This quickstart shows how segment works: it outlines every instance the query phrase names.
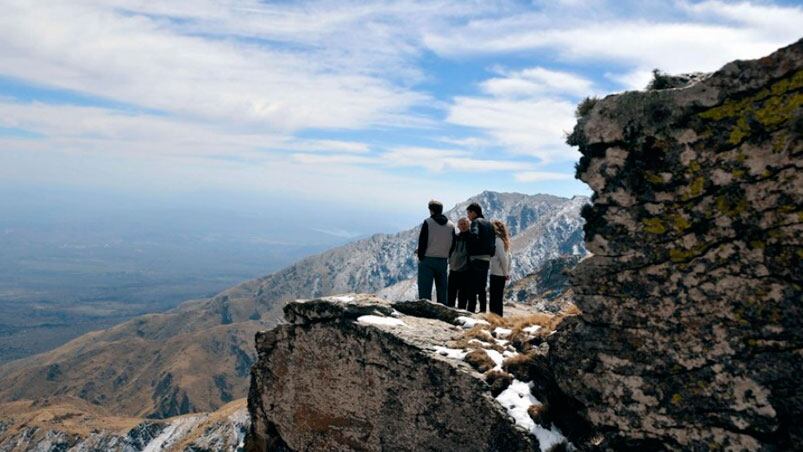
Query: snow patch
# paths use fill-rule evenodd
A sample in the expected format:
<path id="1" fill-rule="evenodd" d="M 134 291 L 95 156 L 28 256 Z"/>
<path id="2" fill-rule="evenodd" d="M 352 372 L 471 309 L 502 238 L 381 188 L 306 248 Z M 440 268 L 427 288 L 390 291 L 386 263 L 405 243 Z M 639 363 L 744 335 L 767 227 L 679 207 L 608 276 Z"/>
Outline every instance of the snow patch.
<path id="1" fill-rule="evenodd" d="M 540 401 L 532 395 L 531 388 L 534 386 L 532 382 L 522 382 L 518 380 L 514 380 L 508 388 L 499 395 L 496 399 L 507 411 L 509 415 L 513 418 L 516 424 L 524 428 L 538 439 L 541 451 L 545 452 L 558 444 L 567 442 L 565 436 L 554 426 L 549 430 L 540 425 L 535 423 L 528 413 L 528 408 L 532 405 L 541 405 Z"/>
<path id="2" fill-rule="evenodd" d="M 539 325 L 532 325 L 522 329 L 525 333 L 532 334 L 536 334 L 542 327 Z"/>
<path id="3" fill-rule="evenodd" d="M 475 343 L 485 348 L 487 347 L 491 347 L 491 344 L 487 342 L 474 338 L 475 339 L 471 339 L 467 342 L 471 343 Z"/>
<path id="4" fill-rule="evenodd" d="M 495 364 L 494 370 L 502 370 L 502 364 L 504 359 L 503 355 L 495 350 L 491 349 L 486 349 L 485 352 L 491 359 Z"/>
<path id="5" fill-rule="evenodd" d="M 466 329 L 470 329 L 477 325 L 490 325 L 490 323 L 484 320 L 480 319 L 470 318 L 472 317 L 458 316 L 455 321 L 461 325 Z"/>
<path id="6" fill-rule="evenodd" d="M 353 296 L 332 296 L 327 298 L 329 300 L 339 302 L 350 302 L 354 300 L 356 298 Z"/>
<path id="7" fill-rule="evenodd" d="M 463 360 L 467 354 L 467 352 L 463 350 L 457 349 L 447 348 L 449 347 L 435 346 L 435 352 L 443 356 L 454 359 Z"/>
<path id="8" fill-rule="evenodd" d="M 389 326 L 403 326 L 407 325 L 401 320 L 396 318 L 389 317 L 385 317 L 373 315 L 364 315 L 357 318 L 358 323 L 367 324 Z"/>
<path id="9" fill-rule="evenodd" d="M 206 417 L 204 416 L 189 416 L 175 420 L 163 430 L 161 434 L 148 444 L 143 450 L 143 452 L 157 452 L 170 449 L 178 442 L 182 440 L 190 430 Z"/>
<path id="10" fill-rule="evenodd" d="M 500 337 L 507 337 L 511 335 L 513 330 L 501 327 L 498 327 L 494 329 L 494 334 L 495 334 Z"/>

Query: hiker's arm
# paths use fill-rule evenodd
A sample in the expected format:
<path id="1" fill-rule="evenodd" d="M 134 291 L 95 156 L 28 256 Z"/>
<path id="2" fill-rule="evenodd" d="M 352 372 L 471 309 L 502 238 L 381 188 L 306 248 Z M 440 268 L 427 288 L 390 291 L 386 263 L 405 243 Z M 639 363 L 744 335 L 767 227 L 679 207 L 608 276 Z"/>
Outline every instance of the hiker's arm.
<path id="1" fill-rule="evenodd" d="M 422 225 L 418 240 L 417 255 L 419 259 L 423 259 L 425 256 L 427 246 L 428 238 L 428 225 L 425 220 Z"/>

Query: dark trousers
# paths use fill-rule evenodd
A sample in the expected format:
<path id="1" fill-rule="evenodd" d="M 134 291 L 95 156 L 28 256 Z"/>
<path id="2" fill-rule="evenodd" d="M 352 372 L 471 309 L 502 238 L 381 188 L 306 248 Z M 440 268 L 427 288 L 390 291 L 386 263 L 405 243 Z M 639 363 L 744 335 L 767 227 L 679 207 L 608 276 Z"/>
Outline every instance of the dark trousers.
<path id="1" fill-rule="evenodd" d="M 470 291 L 468 297 L 467 311 L 471 312 L 475 312 L 477 301 L 479 301 L 480 313 L 486 312 L 486 289 L 488 278 L 488 274 L 490 262 L 483 260 L 469 260 L 469 283 Z"/>
<path id="2" fill-rule="evenodd" d="M 457 308 L 462 309 L 466 309 L 468 298 L 468 294 L 469 290 L 467 286 L 469 271 L 465 270 L 463 271 L 450 271 L 448 279 L 448 307 L 455 307 L 455 301 L 457 301 Z"/>
<path id="3" fill-rule="evenodd" d="M 503 300 L 504 288 L 506 283 L 506 279 L 504 276 L 490 275 L 489 294 L 489 308 L 492 313 L 502 316 L 503 314 Z"/>
<path id="4" fill-rule="evenodd" d="M 418 268 L 418 277 L 417 282 L 418 284 L 419 298 L 432 300 L 432 288 L 434 280 L 437 295 L 437 301 L 445 305 L 447 302 L 447 268 L 448 264 L 446 258 L 429 257 L 425 257 L 419 261 Z"/>

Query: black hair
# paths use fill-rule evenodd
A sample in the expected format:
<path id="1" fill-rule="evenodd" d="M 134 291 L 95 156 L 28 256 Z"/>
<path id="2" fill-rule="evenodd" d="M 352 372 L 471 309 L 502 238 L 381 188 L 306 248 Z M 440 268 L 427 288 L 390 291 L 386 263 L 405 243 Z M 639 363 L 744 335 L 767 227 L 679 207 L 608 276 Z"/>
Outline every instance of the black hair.
<path id="1" fill-rule="evenodd" d="M 432 214 L 438 215 L 442 214 L 443 210 L 443 204 L 440 202 L 436 200 L 432 200 L 428 203 L 428 207 Z"/>
<path id="2" fill-rule="evenodd" d="M 466 209 L 468 211 L 474 212 L 477 216 L 478 217 L 483 218 L 483 215 L 481 206 L 477 203 L 470 203 Z"/>

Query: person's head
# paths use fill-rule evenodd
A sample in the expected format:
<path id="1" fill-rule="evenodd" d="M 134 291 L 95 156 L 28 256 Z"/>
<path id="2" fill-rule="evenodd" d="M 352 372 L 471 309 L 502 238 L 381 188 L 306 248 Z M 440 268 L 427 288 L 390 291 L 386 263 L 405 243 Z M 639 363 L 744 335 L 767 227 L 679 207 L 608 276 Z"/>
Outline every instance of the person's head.
<path id="1" fill-rule="evenodd" d="M 426 206 L 429 207 L 429 214 L 432 215 L 439 215 L 443 213 L 443 204 L 439 201 L 437 201 L 433 199 L 433 200 L 429 202 L 430 203 Z"/>
<path id="2" fill-rule="evenodd" d="M 477 203 L 471 203 L 466 209 L 467 215 L 469 219 L 473 221 L 478 218 L 483 218 L 482 210 L 481 206 Z"/>
<path id="3" fill-rule="evenodd" d="M 498 220 L 493 220 L 492 223 L 496 236 L 502 239 L 503 243 L 504 243 L 505 251 L 509 251 L 510 247 L 510 241 L 508 231 L 506 225 L 502 221 Z"/>
<path id="4" fill-rule="evenodd" d="M 462 232 L 464 232 L 468 230 L 470 226 L 470 223 L 468 219 L 464 217 L 462 217 L 458 220 L 457 225 L 458 229 Z"/>
<path id="5" fill-rule="evenodd" d="M 436 200 L 432 200 L 428 203 L 428 207 L 431 215 L 438 215 L 442 214 L 443 210 L 443 204 L 440 202 Z"/>

